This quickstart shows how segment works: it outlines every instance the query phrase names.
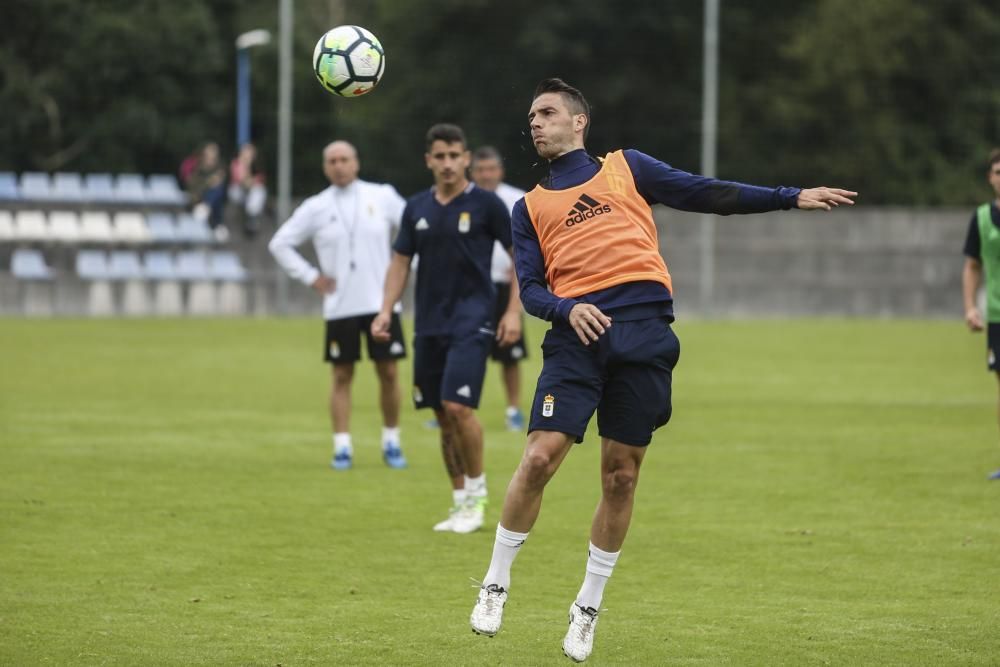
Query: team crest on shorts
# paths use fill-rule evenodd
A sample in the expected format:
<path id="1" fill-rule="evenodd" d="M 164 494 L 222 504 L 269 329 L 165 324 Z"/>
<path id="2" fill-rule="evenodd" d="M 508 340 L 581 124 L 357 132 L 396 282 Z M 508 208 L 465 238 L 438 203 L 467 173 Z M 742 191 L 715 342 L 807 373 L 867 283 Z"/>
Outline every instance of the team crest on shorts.
<path id="1" fill-rule="evenodd" d="M 542 416 L 547 417 L 551 417 L 554 412 L 554 406 L 555 398 L 551 394 L 547 394 L 543 399 L 542 412 Z"/>
<path id="2" fill-rule="evenodd" d="M 988 348 L 988 365 L 992 367 L 996 364 L 996 359 L 995 354 L 992 348 Z"/>
<path id="3" fill-rule="evenodd" d="M 461 233 L 469 233 L 471 226 L 471 216 L 469 212 L 464 211 L 460 213 L 458 224 L 458 231 Z"/>
<path id="4" fill-rule="evenodd" d="M 329 345 L 329 353 L 330 357 L 335 359 L 340 357 L 340 349 L 339 345 L 337 341 L 331 341 Z"/>
<path id="5" fill-rule="evenodd" d="M 422 393 L 419 387 L 415 385 L 413 388 L 413 400 L 418 403 L 423 402 L 423 398 Z"/>

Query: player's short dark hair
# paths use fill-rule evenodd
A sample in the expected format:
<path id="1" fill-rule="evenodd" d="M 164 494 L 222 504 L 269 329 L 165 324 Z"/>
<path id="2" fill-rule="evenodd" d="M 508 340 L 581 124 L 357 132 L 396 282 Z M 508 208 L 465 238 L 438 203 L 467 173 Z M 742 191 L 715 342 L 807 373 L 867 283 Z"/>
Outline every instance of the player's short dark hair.
<path id="1" fill-rule="evenodd" d="M 444 123 L 440 123 L 432 126 L 428 131 L 426 135 L 426 149 L 429 151 L 434 142 L 440 140 L 448 144 L 457 143 L 461 143 L 465 148 L 467 145 L 466 139 L 463 129 L 454 124 Z"/>
<path id="2" fill-rule="evenodd" d="M 993 166 L 998 163 L 1000 163 L 1000 146 L 991 150 L 988 160 L 988 170 L 992 170 Z"/>
<path id="3" fill-rule="evenodd" d="M 537 85 L 533 96 L 533 100 L 545 93 L 560 93 L 566 102 L 570 112 L 575 115 L 582 114 L 586 116 L 587 121 L 584 130 L 584 140 L 589 133 L 591 121 L 591 112 L 590 107 L 583 94 L 577 89 L 571 86 L 559 78 L 548 78 L 543 80 Z"/>
<path id="4" fill-rule="evenodd" d="M 485 145 L 478 148 L 472 153 L 471 162 L 473 166 L 478 162 L 484 160 L 493 160 L 497 162 L 502 166 L 503 162 L 501 154 L 494 146 Z"/>

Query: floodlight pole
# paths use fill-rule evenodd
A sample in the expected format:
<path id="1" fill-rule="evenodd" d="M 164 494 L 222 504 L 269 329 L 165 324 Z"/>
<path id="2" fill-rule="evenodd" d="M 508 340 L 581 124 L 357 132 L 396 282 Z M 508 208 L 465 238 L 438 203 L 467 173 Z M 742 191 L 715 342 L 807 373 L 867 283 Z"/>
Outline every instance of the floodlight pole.
<path id="1" fill-rule="evenodd" d="M 271 35 L 267 30 L 259 29 L 240 34 L 236 39 L 237 81 L 237 128 L 236 149 L 250 141 L 251 98 L 250 93 L 250 66 L 249 49 L 255 46 L 264 45 L 270 42 Z"/>
<path id="2" fill-rule="evenodd" d="M 701 163 L 701 171 L 704 176 L 716 177 L 717 135 L 718 76 L 718 52 L 720 0 L 705 0 L 704 36 L 703 85 Z M 715 254 L 715 217 L 706 213 L 700 219 L 700 299 L 703 315 L 710 315 L 714 308 Z"/>
<path id="3" fill-rule="evenodd" d="M 292 89 L 292 54 L 294 5 L 293 0 L 279 0 L 279 82 L 278 105 L 278 174 L 276 212 L 279 226 L 289 217 L 291 206 Z M 287 276 L 283 270 L 276 270 L 276 299 L 278 311 L 283 314 L 287 313 L 287 307 L 289 288 Z"/>

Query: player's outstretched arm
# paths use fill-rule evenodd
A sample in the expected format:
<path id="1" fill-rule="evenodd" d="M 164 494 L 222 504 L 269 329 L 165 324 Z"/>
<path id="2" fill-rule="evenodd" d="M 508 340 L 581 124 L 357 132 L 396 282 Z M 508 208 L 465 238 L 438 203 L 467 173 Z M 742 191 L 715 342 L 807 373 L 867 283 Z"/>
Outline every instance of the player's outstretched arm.
<path id="1" fill-rule="evenodd" d="M 798 194 L 797 207 L 803 210 L 824 210 L 829 211 L 842 204 L 853 205 L 858 193 L 857 192 L 836 188 L 819 187 L 815 188 L 804 189 Z"/>

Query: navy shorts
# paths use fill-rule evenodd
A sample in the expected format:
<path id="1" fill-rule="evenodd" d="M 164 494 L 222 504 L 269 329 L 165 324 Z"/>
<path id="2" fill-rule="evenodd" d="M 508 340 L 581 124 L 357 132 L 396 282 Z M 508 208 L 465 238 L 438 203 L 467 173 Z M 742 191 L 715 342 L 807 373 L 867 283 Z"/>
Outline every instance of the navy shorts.
<path id="1" fill-rule="evenodd" d="M 512 344 L 505 347 L 501 346 L 495 338 L 491 347 L 490 358 L 505 366 L 514 365 L 527 358 L 527 347 L 524 335 L 524 319 L 522 314 L 521 320 L 522 330 L 522 336 Z M 497 292 L 497 297 L 494 315 L 494 321 L 497 325 L 506 311 L 510 296 L 511 288 L 511 283 L 499 283 L 495 282 L 494 286 Z"/>
<path id="2" fill-rule="evenodd" d="M 362 315 L 326 321 L 325 326 L 324 360 L 332 364 L 358 362 L 361 357 L 361 345 L 360 340 L 362 336 L 366 339 L 369 360 L 381 361 L 404 358 L 406 354 L 403 332 L 400 317 L 397 313 L 392 313 L 389 331 L 391 340 L 384 342 L 375 341 L 371 333 L 371 324 L 376 314 Z"/>
<path id="3" fill-rule="evenodd" d="M 528 431 L 541 430 L 561 432 L 575 437 L 581 443 L 592 414 L 597 411 L 599 435 L 628 445 L 647 446 L 651 440 L 653 431 L 669 421 L 671 414 L 671 389 L 672 371 L 679 359 L 680 345 L 667 316 L 629 321 L 615 321 L 597 341 L 585 346 L 568 323 L 558 322 L 547 332 L 542 344 L 543 364 L 531 411 Z"/>
<path id="4" fill-rule="evenodd" d="M 416 408 L 441 408 L 443 399 L 474 408 L 478 407 L 489 354 L 493 337 L 492 333 L 477 331 L 465 335 L 439 336 L 418 335 L 414 337 L 414 379 L 413 400 Z"/>
<path id="5" fill-rule="evenodd" d="M 1000 355 L 1000 323 L 989 322 L 987 325 L 987 365 L 989 371 L 1000 372 L 1000 364 L 998 358 Z"/>

